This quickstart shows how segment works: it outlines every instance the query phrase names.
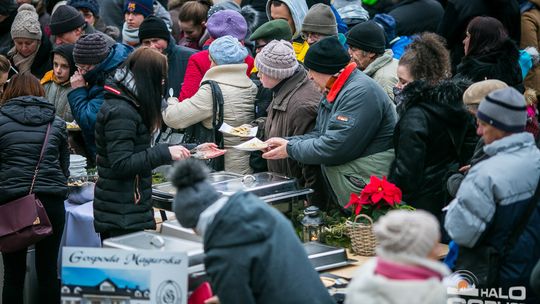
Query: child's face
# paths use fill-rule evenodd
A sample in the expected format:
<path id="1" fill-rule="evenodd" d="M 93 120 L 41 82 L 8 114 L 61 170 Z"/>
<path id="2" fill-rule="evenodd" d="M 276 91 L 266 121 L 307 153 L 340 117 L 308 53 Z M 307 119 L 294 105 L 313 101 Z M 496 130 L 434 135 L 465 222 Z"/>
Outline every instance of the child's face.
<path id="1" fill-rule="evenodd" d="M 70 71 L 70 66 L 67 60 L 62 56 L 58 54 L 54 54 L 53 63 L 53 72 L 55 76 L 61 83 L 65 82 L 69 79 Z"/>

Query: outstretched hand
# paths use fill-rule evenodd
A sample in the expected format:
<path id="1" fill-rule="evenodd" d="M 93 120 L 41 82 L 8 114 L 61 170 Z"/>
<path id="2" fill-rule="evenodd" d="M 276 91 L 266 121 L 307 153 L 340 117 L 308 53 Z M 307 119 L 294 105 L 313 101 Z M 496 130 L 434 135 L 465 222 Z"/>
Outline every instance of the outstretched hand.
<path id="1" fill-rule="evenodd" d="M 262 155 L 264 159 L 275 160 L 284 159 L 288 157 L 287 148 L 288 140 L 282 138 L 278 138 L 277 137 L 273 138 L 269 138 L 265 143 L 268 144 L 268 148 L 266 149 L 264 154 Z"/>

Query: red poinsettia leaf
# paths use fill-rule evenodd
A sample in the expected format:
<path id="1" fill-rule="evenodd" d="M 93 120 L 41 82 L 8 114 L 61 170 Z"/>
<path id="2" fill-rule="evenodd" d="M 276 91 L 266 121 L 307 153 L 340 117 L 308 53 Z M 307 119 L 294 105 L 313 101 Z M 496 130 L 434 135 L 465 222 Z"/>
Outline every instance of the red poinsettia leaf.
<path id="1" fill-rule="evenodd" d="M 349 201 L 344 207 L 346 209 L 354 205 L 358 204 L 359 199 L 357 195 L 355 193 L 351 193 Z"/>
<path id="2" fill-rule="evenodd" d="M 371 196 L 371 199 L 373 203 L 377 203 L 383 198 L 384 194 L 384 192 L 382 191 L 376 193 Z"/>

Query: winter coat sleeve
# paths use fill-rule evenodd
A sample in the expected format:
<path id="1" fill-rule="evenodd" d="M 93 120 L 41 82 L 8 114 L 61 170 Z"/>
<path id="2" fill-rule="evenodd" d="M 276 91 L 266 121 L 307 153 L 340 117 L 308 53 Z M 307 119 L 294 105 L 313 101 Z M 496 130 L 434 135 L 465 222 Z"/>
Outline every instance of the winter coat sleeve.
<path id="1" fill-rule="evenodd" d="M 215 293 L 219 297 L 220 303 L 227 304 L 233 303 L 240 304 L 255 304 L 256 302 L 250 287 L 250 278 L 252 274 L 245 264 L 239 264 L 234 262 L 238 259 L 230 259 L 226 258 L 231 254 L 226 252 L 222 249 L 215 249 L 208 252 L 205 259 L 206 271 L 211 279 L 211 283 Z"/>
<path id="2" fill-rule="evenodd" d="M 462 182 L 456 198 L 450 204 L 445 219 L 444 227 L 450 236 L 458 245 L 471 248 L 476 244 L 495 214 L 496 207 L 494 202 L 492 182 L 490 176 L 478 174 L 478 166 L 474 166 Z"/>
<path id="3" fill-rule="evenodd" d="M 418 190 L 423 181 L 418 177 L 423 176 L 424 166 L 424 161 L 426 157 L 428 134 L 428 122 L 422 111 L 418 109 L 412 108 L 404 114 L 399 123 L 399 134 L 397 140 L 396 153 L 396 157 L 390 173 L 389 180 L 393 182 L 405 193 L 413 193 Z"/>
<path id="4" fill-rule="evenodd" d="M 73 116 L 83 131 L 93 133 L 95 128 L 96 117 L 104 101 L 104 93 L 103 88 L 92 87 L 89 91 L 86 87 L 82 87 L 72 90 L 68 95 L 68 101 L 70 105 Z M 90 90 L 93 90 L 98 91 L 97 95 L 90 97 Z"/>
<path id="5" fill-rule="evenodd" d="M 538 33 L 540 30 L 538 22 L 531 14 L 525 12 L 521 17 L 521 39 L 520 46 L 521 48 L 532 47 L 538 49 L 539 45 L 538 42 Z"/>
<path id="6" fill-rule="evenodd" d="M 196 94 L 206 71 L 203 72 L 201 67 L 192 55 L 189 59 L 186 70 L 184 78 L 184 82 L 181 89 L 179 100 L 182 101 L 185 99 L 190 98 Z"/>
<path id="7" fill-rule="evenodd" d="M 163 112 L 163 118 L 165 123 L 170 127 L 174 129 L 180 129 L 188 127 L 212 117 L 213 106 L 212 91 L 210 85 L 202 85 L 194 96 L 181 102 L 177 102 L 177 100 L 172 98 L 169 99 L 167 108 Z"/>
<path id="8" fill-rule="evenodd" d="M 378 130 L 379 124 L 375 123 L 382 115 L 382 109 L 379 109 L 377 103 L 373 102 L 371 93 L 363 89 L 352 89 L 342 95 L 343 100 L 330 119 L 326 129 L 319 137 L 312 137 L 312 132 L 306 136 L 302 136 L 297 140 L 291 140 L 287 147 L 287 151 L 290 157 L 299 162 L 306 164 L 314 164 L 336 165 L 345 163 L 354 160 L 367 147 Z"/>
<path id="9" fill-rule="evenodd" d="M 122 111 L 113 111 L 107 112 L 104 116 L 104 133 L 108 158 L 112 170 L 119 177 L 131 177 L 145 171 L 150 171 L 158 166 L 171 163 L 172 159 L 167 144 L 159 144 L 144 150 L 140 152 L 134 153 L 138 126 L 135 120 L 129 118 L 129 114 Z"/>

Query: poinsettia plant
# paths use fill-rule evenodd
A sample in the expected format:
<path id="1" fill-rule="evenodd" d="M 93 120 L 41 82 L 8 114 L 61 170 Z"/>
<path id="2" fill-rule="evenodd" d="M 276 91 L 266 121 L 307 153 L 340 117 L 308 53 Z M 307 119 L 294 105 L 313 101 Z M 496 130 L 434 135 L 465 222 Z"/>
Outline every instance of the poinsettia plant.
<path id="1" fill-rule="evenodd" d="M 359 195 L 355 193 L 351 193 L 349 201 L 343 208 L 352 208 L 352 212 L 351 221 L 355 219 L 357 215 L 364 214 L 372 218 L 373 222 L 377 221 L 379 217 L 383 216 L 385 214 L 390 210 L 395 209 L 413 209 L 412 207 L 405 205 L 402 201 L 402 191 L 395 185 L 387 181 L 386 176 L 381 179 L 375 176 L 371 176 L 369 184 L 366 185 Z"/>

